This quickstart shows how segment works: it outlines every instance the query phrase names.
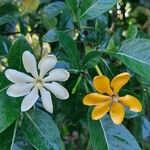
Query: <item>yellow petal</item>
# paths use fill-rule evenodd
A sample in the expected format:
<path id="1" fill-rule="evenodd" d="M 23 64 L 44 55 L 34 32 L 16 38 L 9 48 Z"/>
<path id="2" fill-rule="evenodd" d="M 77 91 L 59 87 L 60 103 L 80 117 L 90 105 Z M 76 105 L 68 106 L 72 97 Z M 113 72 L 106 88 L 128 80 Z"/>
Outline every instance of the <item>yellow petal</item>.
<path id="1" fill-rule="evenodd" d="M 105 76 L 96 76 L 93 81 L 94 86 L 98 92 L 103 93 L 107 93 L 109 95 L 113 95 L 113 92 L 111 88 L 110 87 L 110 80 Z"/>
<path id="2" fill-rule="evenodd" d="M 110 115 L 112 119 L 113 122 L 118 125 L 121 124 L 124 118 L 124 114 L 125 114 L 124 110 L 124 106 L 120 103 L 119 102 L 117 103 L 113 103 L 110 109 Z"/>
<path id="3" fill-rule="evenodd" d="M 83 100 L 84 105 L 88 105 L 89 106 L 93 105 L 97 105 L 102 102 L 106 100 L 109 100 L 109 96 L 107 96 L 97 93 L 91 93 L 87 95 L 86 95 Z"/>
<path id="4" fill-rule="evenodd" d="M 109 111 L 110 107 L 110 100 L 100 103 L 98 106 L 95 106 L 92 112 L 92 118 L 93 120 L 97 120 L 101 118 Z"/>
<path id="5" fill-rule="evenodd" d="M 118 93 L 121 88 L 128 82 L 130 78 L 130 74 L 126 72 L 125 72 L 123 73 L 122 73 L 113 78 L 111 82 L 111 86 L 116 94 L 117 93 Z"/>
<path id="6" fill-rule="evenodd" d="M 121 97 L 119 99 L 120 103 L 121 102 L 128 107 L 129 107 L 130 110 L 136 112 L 140 112 L 142 110 L 142 106 L 138 99 L 130 95 L 125 95 L 127 96 Z"/>

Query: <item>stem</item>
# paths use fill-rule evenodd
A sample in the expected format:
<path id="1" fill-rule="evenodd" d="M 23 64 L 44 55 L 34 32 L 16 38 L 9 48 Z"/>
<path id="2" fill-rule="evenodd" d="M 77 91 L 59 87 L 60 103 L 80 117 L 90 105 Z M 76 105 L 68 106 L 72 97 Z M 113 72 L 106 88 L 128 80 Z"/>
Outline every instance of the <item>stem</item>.
<path id="1" fill-rule="evenodd" d="M 10 150 L 14 149 L 13 148 L 13 145 L 15 140 L 17 128 L 18 123 L 18 119 L 15 124 L 15 126 L 13 136 L 11 146 Z"/>
<path id="2" fill-rule="evenodd" d="M 84 82 L 84 86 L 85 86 L 86 93 L 89 93 L 89 89 L 85 78 Z"/>
<path id="3" fill-rule="evenodd" d="M 101 76 L 103 75 L 99 67 L 98 66 L 97 64 L 95 67 L 95 68 L 98 74 Z"/>
<path id="4" fill-rule="evenodd" d="M 78 78 L 78 79 L 73 89 L 72 90 L 72 94 L 75 94 L 80 83 L 82 79 L 82 75 L 81 74 Z"/>

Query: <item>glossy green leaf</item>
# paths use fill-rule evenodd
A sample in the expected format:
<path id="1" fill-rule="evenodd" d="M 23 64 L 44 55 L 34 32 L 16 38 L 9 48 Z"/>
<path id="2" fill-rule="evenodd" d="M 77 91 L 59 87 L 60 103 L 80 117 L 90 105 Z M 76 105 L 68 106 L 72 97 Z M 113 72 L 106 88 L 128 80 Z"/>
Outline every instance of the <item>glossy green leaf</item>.
<path id="1" fill-rule="evenodd" d="M 89 69 L 94 67 L 99 61 L 100 63 L 100 59 L 101 53 L 100 51 L 92 51 L 88 53 L 83 60 L 82 67 L 83 71 L 85 69 Z"/>
<path id="2" fill-rule="evenodd" d="M 22 56 L 23 52 L 27 50 L 30 51 L 32 51 L 32 49 L 28 42 L 26 41 L 24 37 L 19 38 L 11 47 L 8 55 L 8 60 L 9 68 L 15 69 L 21 71 L 25 69 L 23 69 Z"/>
<path id="3" fill-rule="evenodd" d="M 0 25 L 2 25 L 6 23 L 10 22 L 17 19 L 19 16 L 19 12 L 16 6 L 9 4 L 8 5 L 4 5 L 0 7 Z"/>
<path id="4" fill-rule="evenodd" d="M 91 118 L 91 114 L 92 110 L 91 112 L 92 109 L 89 109 L 88 116 L 88 124 L 90 136 L 90 140 L 93 148 L 93 150 L 108 150 L 109 148 L 109 143 L 108 145 L 106 137 L 105 133 L 106 134 L 104 130 L 104 127 L 101 120 L 99 121 L 93 121 Z"/>
<path id="5" fill-rule="evenodd" d="M 23 122 L 23 131 L 25 136 L 28 140 L 32 146 L 39 150 L 58 150 L 60 149 L 60 145 L 61 141 L 59 131 L 56 125 L 52 119 L 50 115 L 49 115 L 45 112 L 41 110 L 36 109 L 29 112 L 25 113 L 25 116 Z"/>
<path id="6" fill-rule="evenodd" d="M 93 148 L 93 150 L 108 150 L 125 149 L 123 150 L 129 149 L 133 149 L 140 150 L 140 148 L 137 142 L 133 136 L 125 127 L 126 126 L 121 125 L 117 125 L 113 124 L 113 123 L 109 116 L 106 116 L 100 120 L 96 121 L 93 121 L 91 118 L 91 109 L 88 114 L 88 127 L 89 125 L 91 143 Z"/>
<path id="7" fill-rule="evenodd" d="M 150 80 L 150 40 L 146 39 L 135 39 L 133 40 L 126 40 L 122 45 L 118 53 L 117 52 L 117 56 L 125 65 L 138 74 Z"/>
<path id="8" fill-rule="evenodd" d="M 93 18 L 98 17 L 109 10 L 110 9 L 117 3 L 117 0 L 86 0 L 88 1 L 84 0 L 83 0 L 81 10 L 81 18 L 85 19 L 89 19 Z"/>
<path id="9" fill-rule="evenodd" d="M 72 65 L 74 69 L 78 69 L 80 68 L 80 64 L 79 64 L 80 62 L 79 53 L 77 49 L 77 46 L 75 42 L 67 33 L 59 32 L 58 37 L 59 35 L 59 40 L 61 44 L 61 45 L 63 48 L 68 58 L 72 64 Z"/>
<path id="10" fill-rule="evenodd" d="M 66 7 L 64 3 L 62 2 L 55 2 L 51 3 L 44 8 L 44 13 L 47 13 L 49 16 L 49 18 L 54 18 L 55 17 L 62 12 L 65 8 Z"/>

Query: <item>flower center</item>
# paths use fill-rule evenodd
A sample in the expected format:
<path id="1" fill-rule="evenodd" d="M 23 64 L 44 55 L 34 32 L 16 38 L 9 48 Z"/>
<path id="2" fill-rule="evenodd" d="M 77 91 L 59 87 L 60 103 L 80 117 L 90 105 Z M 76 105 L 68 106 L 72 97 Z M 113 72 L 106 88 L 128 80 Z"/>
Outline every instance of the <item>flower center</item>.
<path id="1" fill-rule="evenodd" d="M 39 89 L 43 86 L 44 82 L 42 79 L 36 79 L 35 82 L 35 86 Z"/>
<path id="2" fill-rule="evenodd" d="M 118 102 L 119 100 L 119 95 L 117 94 L 113 94 L 112 97 L 111 97 L 113 102 Z"/>

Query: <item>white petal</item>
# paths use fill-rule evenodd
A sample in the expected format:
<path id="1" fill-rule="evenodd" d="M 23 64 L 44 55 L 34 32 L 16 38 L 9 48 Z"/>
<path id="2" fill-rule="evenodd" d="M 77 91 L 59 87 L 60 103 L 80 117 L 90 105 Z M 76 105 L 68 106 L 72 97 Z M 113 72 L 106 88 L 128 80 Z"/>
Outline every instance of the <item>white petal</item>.
<path id="1" fill-rule="evenodd" d="M 70 76 L 69 72 L 68 72 L 64 69 L 54 69 L 50 71 L 49 76 L 44 79 L 45 82 L 52 81 L 64 81 L 68 80 L 69 76 Z"/>
<path id="2" fill-rule="evenodd" d="M 30 109 L 35 103 L 37 101 L 39 97 L 38 93 L 38 89 L 35 87 L 34 87 L 31 92 L 27 95 L 25 97 L 22 102 L 21 107 L 21 111 L 24 112 Z"/>
<path id="3" fill-rule="evenodd" d="M 44 106 L 45 110 L 51 113 L 53 113 L 53 107 L 52 100 L 50 92 L 43 88 L 40 89 L 40 90 L 42 102 L 43 104 L 43 108 Z"/>
<path id="4" fill-rule="evenodd" d="M 36 79 L 38 75 L 37 69 L 37 65 L 36 60 L 33 54 L 28 51 L 25 51 L 22 56 L 23 63 L 24 67 L 27 72 L 32 74 Z"/>
<path id="5" fill-rule="evenodd" d="M 40 77 L 43 77 L 50 69 L 54 68 L 57 62 L 57 58 L 53 55 L 48 55 L 44 57 L 39 61 L 38 67 L 40 71 Z"/>
<path id="6" fill-rule="evenodd" d="M 5 77 L 6 75 L 7 79 L 14 83 L 22 83 L 33 82 L 34 80 L 35 79 L 31 77 L 24 73 L 17 71 L 13 69 L 7 69 L 5 72 Z"/>
<path id="7" fill-rule="evenodd" d="M 26 95 L 30 92 L 32 87 L 33 87 L 33 83 L 20 84 L 18 83 L 19 84 L 14 84 L 12 85 L 8 88 L 6 93 L 8 93 L 6 94 L 12 97 L 18 97 Z"/>
<path id="8" fill-rule="evenodd" d="M 68 99 L 69 98 L 69 94 L 67 90 L 65 89 L 67 88 L 65 88 L 61 85 L 56 82 L 51 82 L 53 83 L 45 83 L 44 86 L 46 88 L 52 92 L 57 98 L 62 99 Z"/>

